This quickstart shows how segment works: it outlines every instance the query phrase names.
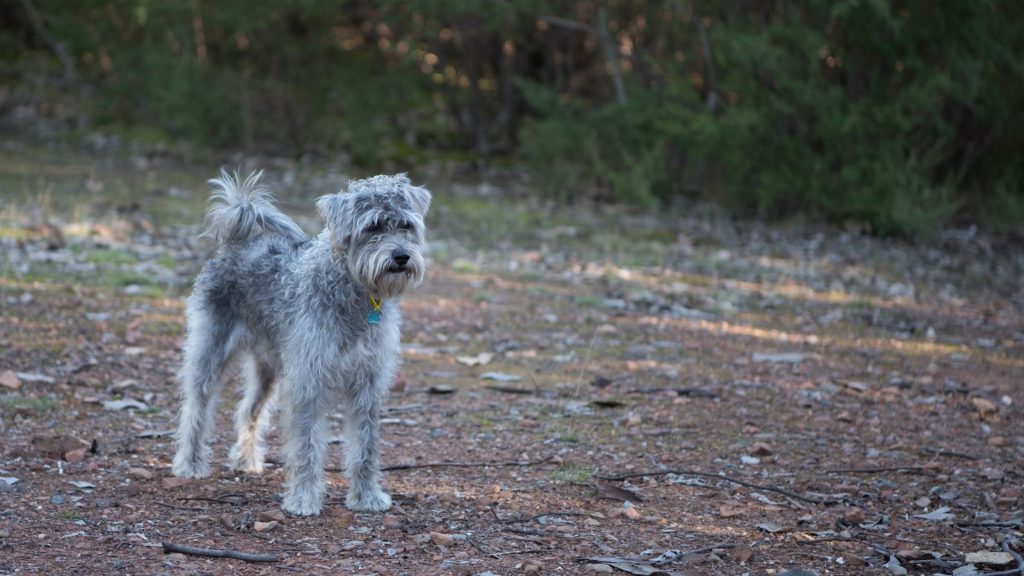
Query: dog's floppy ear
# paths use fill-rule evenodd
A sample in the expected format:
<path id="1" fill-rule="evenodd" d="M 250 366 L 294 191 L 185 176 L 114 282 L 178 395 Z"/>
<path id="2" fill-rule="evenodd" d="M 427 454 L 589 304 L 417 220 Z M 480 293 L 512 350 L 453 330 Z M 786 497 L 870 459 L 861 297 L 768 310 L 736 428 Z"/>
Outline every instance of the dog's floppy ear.
<path id="1" fill-rule="evenodd" d="M 402 188 L 405 197 L 414 211 L 421 216 L 425 216 L 430 206 L 432 197 L 430 192 L 426 188 L 414 186 L 410 184 L 405 184 Z"/>
<path id="2" fill-rule="evenodd" d="M 324 221 L 330 233 L 332 244 L 339 250 L 343 251 L 347 249 L 350 243 L 354 225 L 352 221 L 353 207 L 353 196 L 349 194 L 336 193 L 322 196 L 316 201 L 316 208 Z"/>

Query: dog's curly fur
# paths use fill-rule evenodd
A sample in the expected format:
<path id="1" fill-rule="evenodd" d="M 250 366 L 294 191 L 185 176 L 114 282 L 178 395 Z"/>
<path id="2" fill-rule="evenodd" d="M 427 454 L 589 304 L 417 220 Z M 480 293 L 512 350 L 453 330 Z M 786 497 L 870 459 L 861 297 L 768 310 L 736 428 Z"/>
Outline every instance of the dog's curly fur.
<path id="1" fill-rule="evenodd" d="M 300 516 L 320 513 L 324 494 L 324 462 L 327 440 L 326 414 L 339 401 L 343 410 L 349 490 L 346 505 L 356 511 L 388 510 L 392 499 L 380 487 L 378 432 L 381 404 L 398 368 L 401 315 L 398 300 L 407 289 L 417 286 L 424 279 L 424 219 L 432 198 L 425 188 L 413 186 L 405 175 L 381 176 L 350 182 L 347 192 L 320 197 L 316 205 L 327 227 L 315 238 L 307 238 L 294 222 L 275 208 L 258 172 L 243 179 L 225 172 L 210 182 L 214 188 L 208 233 L 220 241 L 219 249 L 199 274 L 187 306 L 187 335 L 179 378 L 181 401 L 173 474 L 184 477 L 201 477 L 209 475 L 209 439 L 218 392 L 236 362 L 242 363 L 246 390 L 234 416 L 238 439 L 230 453 L 234 469 L 257 474 L 263 470 L 265 449 L 263 436 L 276 387 L 280 384 L 284 413 L 286 480 L 283 508 Z"/>

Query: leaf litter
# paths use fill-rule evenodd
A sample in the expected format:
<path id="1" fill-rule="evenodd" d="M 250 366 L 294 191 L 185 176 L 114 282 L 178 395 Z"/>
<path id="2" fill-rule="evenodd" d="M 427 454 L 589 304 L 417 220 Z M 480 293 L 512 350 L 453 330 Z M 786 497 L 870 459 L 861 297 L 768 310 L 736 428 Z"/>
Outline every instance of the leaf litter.
<path id="1" fill-rule="evenodd" d="M 414 419 L 395 411 L 382 431 L 381 455 L 395 506 L 386 516 L 346 513 L 340 447 L 330 447 L 325 515 L 314 518 L 276 517 L 282 473 L 279 430 L 269 434 L 269 461 L 262 476 L 233 473 L 225 465 L 232 442 L 230 409 L 219 411 L 211 478 L 192 480 L 169 477 L 183 308 L 180 298 L 209 249 L 194 239 L 201 217 L 148 236 L 114 222 L 94 222 L 56 248 L 22 221 L 23 240 L 0 236 L 7 270 L 27 270 L 43 259 L 61 271 L 40 283 L 20 272 L 0 278 L 0 299 L 8 307 L 0 320 L 0 420 L 3 424 L 0 503 L 7 526 L 48 526 L 47 536 L 0 526 L 1 560 L 33 572 L 58 565 L 70 572 L 179 569 L 218 574 L 257 574 L 266 568 L 232 560 L 163 554 L 156 542 L 178 542 L 203 550 L 266 552 L 286 570 L 312 574 L 354 573 L 467 574 L 613 570 L 644 574 L 867 573 L 985 573 L 964 560 L 967 553 L 1017 553 L 1024 495 L 1019 487 L 1024 430 L 1016 411 L 1024 322 L 1006 278 L 1021 277 L 1006 246 L 983 251 L 974 243 L 913 246 L 843 233 L 793 232 L 751 224 L 749 230 L 721 229 L 693 215 L 670 219 L 574 210 L 577 235 L 556 246 L 527 232 L 493 249 L 482 239 L 445 235 L 458 228 L 444 214 L 460 208 L 456 201 L 431 216 L 436 249 L 429 282 L 405 302 L 403 387 L 392 392 L 391 407 L 418 405 Z M 99 244 L 150 259 L 174 260 L 168 295 L 72 281 L 71 271 Z M 659 230 L 668 240 L 650 244 L 622 235 L 631 230 Z M 616 477 L 652 471 L 623 481 L 595 478 L 594 469 Z M 998 277 L 972 285 L 967 269 Z M 472 277 L 459 273 L 462 261 L 475 263 Z M 341 434 L 341 419 L 331 419 L 331 437 Z M 113 392 L 133 397 L 99 401 Z"/>

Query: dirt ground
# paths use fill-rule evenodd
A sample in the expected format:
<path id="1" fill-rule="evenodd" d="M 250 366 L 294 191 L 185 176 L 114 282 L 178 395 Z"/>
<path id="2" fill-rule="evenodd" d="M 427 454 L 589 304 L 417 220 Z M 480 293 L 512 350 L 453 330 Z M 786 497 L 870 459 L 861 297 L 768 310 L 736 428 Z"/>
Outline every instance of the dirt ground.
<path id="1" fill-rule="evenodd" d="M 355 514 L 345 511 L 340 442 L 332 442 L 326 511 L 317 518 L 299 518 L 280 513 L 281 467 L 256 478 L 226 469 L 232 398 L 224 398 L 216 434 L 213 477 L 183 482 L 170 476 L 184 290 L 211 248 L 195 238 L 201 216 L 192 210 L 193 225 L 172 225 L 152 214 L 147 199 L 125 211 L 115 202 L 100 217 L 34 210 L 28 200 L 3 212 L 0 271 L 0 574 L 669 574 L 778 575 L 797 567 L 824 574 L 1017 574 L 1021 564 L 1024 340 L 1020 247 L 965 230 L 912 245 L 835 229 L 789 229 L 723 224 L 710 215 L 632 216 L 609 210 L 544 211 L 530 203 L 435 186 L 431 267 L 427 283 L 405 301 L 404 365 L 384 413 L 382 459 L 395 507 L 386 514 Z M 162 543 L 271 555 L 275 561 L 257 562 L 163 552 Z M 204 189 L 179 190 L 138 177 L 159 197 L 184 197 L 183 206 L 202 206 Z M 82 168 L 59 176 L 83 189 L 105 177 Z M 271 462 L 280 463 L 277 431 L 271 435 Z M 19 176 L 29 189 L 39 185 L 28 169 Z"/>

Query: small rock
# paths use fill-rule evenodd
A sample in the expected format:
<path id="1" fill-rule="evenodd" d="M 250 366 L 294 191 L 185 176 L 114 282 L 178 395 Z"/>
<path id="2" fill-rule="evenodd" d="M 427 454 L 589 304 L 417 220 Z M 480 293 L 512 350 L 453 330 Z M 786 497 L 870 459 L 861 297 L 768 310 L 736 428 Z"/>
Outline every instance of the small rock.
<path id="1" fill-rule="evenodd" d="M 979 551 L 966 554 L 965 561 L 970 564 L 983 564 L 993 566 L 1004 566 L 1014 562 L 1013 556 L 1007 552 L 995 551 Z"/>
<path id="2" fill-rule="evenodd" d="M 773 450 L 771 446 L 764 442 L 756 442 L 751 447 L 752 453 L 756 456 L 769 456 L 773 454 Z"/>
<path id="3" fill-rule="evenodd" d="M 143 468 L 136 467 L 128 468 L 127 475 L 136 479 L 149 480 L 154 478 L 153 472 L 147 469 Z"/>
<path id="4" fill-rule="evenodd" d="M 166 489 L 171 489 L 180 487 L 189 484 L 190 480 L 186 478 L 172 477 L 164 477 L 161 482 L 162 487 Z"/>
<path id="5" fill-rule="evenodd" d="M 541 574 L 543 567 L 543 563 L 534 559 L 530 559 L 523 562 L 523 574 Z"/>
<path id="6" fill-rule="evenodd" d="M 889 561 L 882 567 L 886 568 L 893 576 L 906 576 L 909 572 L 902 566 L 894 555 L 890 555 Z"/>
<path id="7" fill-rule="evenodd" d="M 260 512 L 259 516 L 259 520 L 263 522 L 271 522 L 275 521 L 281 523 L 285 522 L 285 516 L 282 510 L 278 509 Z"/>
<path id="8" fill-rule="evenodd" d="M 104 408 L 111 410 L 132 409 L 143 410 L 147 410 L 147 405 L 140 401 L 132 399 L 123 399 L 119 400 L 114 400 L 104 401 L 103 404 Z"/>
<path id="9" fill-rule="evenodd" d="M 971 402 L 977 412 L 984 418 L 994 415 L 997 411 L 997 407 L 995 403 L 987 399 L 979 397 L 973 397 Z"/>
<path id="10" fill-rule="evenodd" d="M 641 517 L 640 513 L 633 504 L 629 501 L 625 501 L 621 508 L 613 509 L 613 515 L 618 515 L 624 516 L 629 519 L 635 520 Z M 620 511 L 616 514 L 615 509 L 616 510 Z"/>
<path id="11" fill-rule="evenodd" d="M 952 576 L 980 576 L 981 573 L 978 570 L 973 564 L 967 564 L 957 568 L 952 572 Z"/>
<path id="12" fill-rule="evenodd" d="M 0 373 L 0 386 L 10 389 L 15 390 L 19 389 L 22 385 L 21 381 L 13 371 L 8 369 Z"/>
<path id="13" fill-rule="evenodd" d="M 255 531 L 260 532 L 265 532 L 270 531 L 278 527 L 280 523 L 278 521 L 274 520 L 275 521 L 265 522 L 258 521 L 254 523 L 253 527 Z"/>
<path id="14" fill-rule="evenodd" d="M 860 508 L 852 508 L 843 515 L 843 519 L 845 523 L 852 526 L 856 526 L 864 522 L 865 518 L 864 511 Z"/>
<path id="15" fill-rule="evenodd" d="M 382 520 L 382 525 L 389 528 L 397 528 L 401 527 L 402 523 L 401 519 L 397 516 L 390 514 L 385 516 Z"/>
<path id="16" fill-rule="evenodd" d="M 820 576 L 817 572 L 813 570 L 804 568 L 794 568 L 783 571 L 776 576 Z"/>
<path id="17" fill-rule="evenodd" d="M 86 457 L 87 449 L 85 448 L 80 448 L 78 449 L 70 450 L 64 454 L 64 458 L 67 462 L 72 463 L 78 463 L 83 461 Z"/>
<path id="18" fill-rule="evenodd" d="M 55 505 L 61 505 L 65 503 L 65 500 L 63 496 L 58 494 L 59 495 L 53 495 L 51 498 L 51 503 Z"/>
<path id="19" fill-rule="evenodd" d="M 431 541 L 435 544 L 439 546 L 450 546 L 454 543 L 454 539 L 452 535 L 436 532 L 430 532 L 429 535 Z"/>
<path id="20" fill-rule="evenodd" d="M 613 572 L 612 567 L 606 564 L 600 563 L 594 563 L 585 565 L 585 570 L 596 573 L 604 573 L 609 574 Z"/>
<path id="21" fill-rule="evenodd" d="M 748 544 L 739 544 L 730 550 L 729 553 L 737 562 L 747 562 L 753 557 L 754 551 Z"/>

